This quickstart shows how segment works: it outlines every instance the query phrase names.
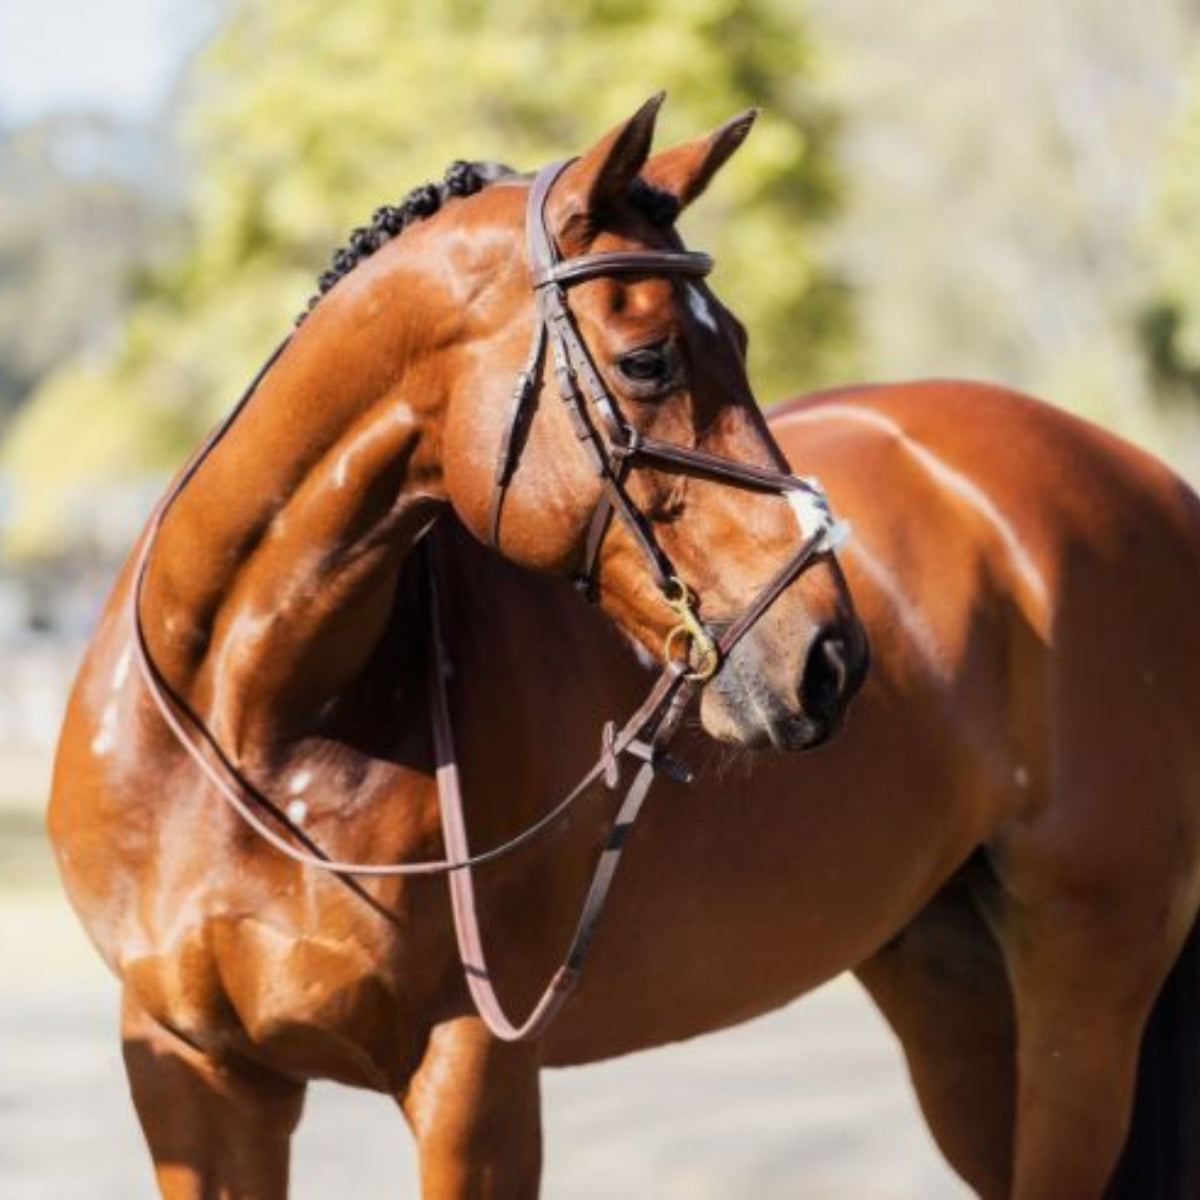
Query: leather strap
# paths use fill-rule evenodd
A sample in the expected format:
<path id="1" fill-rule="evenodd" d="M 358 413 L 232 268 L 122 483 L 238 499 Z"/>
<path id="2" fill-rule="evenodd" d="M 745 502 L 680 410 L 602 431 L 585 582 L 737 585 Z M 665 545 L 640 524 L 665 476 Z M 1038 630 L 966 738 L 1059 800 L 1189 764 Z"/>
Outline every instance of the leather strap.
<path id="1" fill-rule="evenodd" d="M 604 776 L 610 782 L 614 763 L 636 743 L 630 733 L 649 734 L 649 743 L 636 742 L 644 758 L 612 822 L 564 959 L 521 1024 L 509 1019 L 492 984 L 481 932 L 472 874 L 466 869 L 453 869 L 448 878 L 458 948 L 469 991 L 479 1014 L 496 1038 L 512 1042 L 536 1038 L 549 1026 L 579 982 L 586 955 L 612 885 L 631 829 L 636 821 L 655 777 L 658 744 L 672 735 L 691 693 L 678 670 L 663 674 L 656 688 L 617 736 L 607 735 L 600 759 L 580 786 L 589 786 Z M 461 781 L 455 752 L 447 692 L 448 660 L 441 633 L 435 571 L 431 568 L 432 614 L 436 664 L 432 679 L 431 700 L 439 798 L 447 856 L 451 864 L 464 867 L 472 863 L 463 814 Z"/>
<path id="2" fill-rule="evenodd" d="M 498 549 L 501 517 L 508 487 L 517 465 L 532 414 L 532 402 L 538 386 L 545 356 L 546 326 L 539 322 L 526 364 L 518 376 L 513 392 L 509 417 L 499 450 L 492 496 L 487 524 L 489 544 Z"/>
<path id="3" fill-rule="evenodd" d="M 353 877 L 396 877 L 437 875 L 466 870 L 493 862 L 534 841 L 557 824 L 610 768 L 611 762 L 630 751 L 659 720 L 684 685 L 681 668 L 664 670 L 641 705 L 603 751 L 600 758 L 568 794 L 538 820 L 507 841 L 467 858 L 447 853 L 446 858 L 403 863 L 369 863 L 335 859 L 323 854 L 268 796 L 245 780 L 206 725 L 164 678 L 152 658 L 139 608 L 154 535 L 168 505 L 163 505 L 149 532 L 137 561 L 131 607 L 135 661 L 155 705 L 168 728 L 208 782 L 245 823 L 277 851 L 302 865 Z M 448 667 L 434 603 L 434 660 L 431 670 L 431 710 L 435 713 L 434 730 L 435 749 L 439 735 L 436 718 L 438 711 L 448 721 L 444 689 Z M 283 833 L 264 820 L 258 810 L 266 812 Z M 444 744 L 450 745 L 448 724 Z M 439 759 L 439 790 L 443 781 Z"/>
<path id="4" fill-rule="evenodd" d="M 543 267 L 533 273 L 533 284 L 536 289 L 553 284 L 565 287 L 599 277 L 630 276 L 682 275 L 701 279 L 711 272 L 714 264 L 712 257 L 701 252 L 683 251 L 612 251 L 584 255 Z"/>
<path id="5" fill-rule="evenodd" d="M 618 457 L 633 461 L 661 464 L 689 474 L 738 485 L 743 487 L 779 493 L 791 491 L 817 491 L 811 481 L 768 467 L 762 467 L 734 460 L 691 447 L 684 447 L 647 436 L 642 436 L 627 446 L 614 447 L 613 451 Z"/>
<path id="6" fill-rule="evenodd" d="M 814 558 L 830 550 L 828 529 L 822 528 L 808 538 L 735 620 L 716 641 L 722 661 L 784 591 L 802 572 Z"/>

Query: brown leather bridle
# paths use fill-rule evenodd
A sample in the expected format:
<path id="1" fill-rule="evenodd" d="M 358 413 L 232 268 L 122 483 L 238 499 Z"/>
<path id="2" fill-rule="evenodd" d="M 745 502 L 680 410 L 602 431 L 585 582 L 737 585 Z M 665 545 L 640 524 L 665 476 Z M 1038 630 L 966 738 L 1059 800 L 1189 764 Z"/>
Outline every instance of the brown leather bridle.
<path id="1" fill-rule="evenodd" d="M 565 160 L 545 166 L 534 178 L 526 208 L 526 238 L 538 314 L 531 349 L 514 389 L 510 415 L 498 456 L 487 526 L 489 543 L 499 550 L 503 506 L 527 435 L 549 345 L 558 389 L 576 435 L 601 480 L 602 492 L 589 524 L 582 566 L 576 577 L 582 593 L 595 600 L 600 551 L 615 512 L 641 549 L 659 589 L 680 619 L 664 640 L 663 657 L 669 664 L 680 647 L 700 657 L 689 675 L 692 682 L 705 682 L 715 674 L 725 654 L 774 599 L 777 591 L 760 607 L 753 601 L 748 624 L 723 648 L 699 619 L 693 595 L 658 542 L 648 519 L 630 498 L 626 485 L 630 471 L 639 466 L 658 466 L 761 491 L 805 494 L 810 512 L 829 540 L 841 528 L 832 521 L 824 495 L 814 481 L 643 435 L 626 421 L 580 334 L 566 298 L 572 285 L 605 276 L 704 278 L 714 265 L 708 254 L 683 250 L 614 251 L 562 259 L 546 222 L 546 203 L 555 182 L 574 160 Z M 780 573 L 786 575 L 795 558 Z"/>
<path id="2" fill-rule="evenodd" d="M 493 1033 L 503 1040 L 524 1040 L 542 1034 L 580 980 L 583 961 L 632 826 L 659 771 L 680 782 L 690 781 L 689 770 L 664 752 L 689 701 L 768 608 L 815 558 L 836 549 L 847 527 L 834 520 L 816 482 L 642 436 L 626 422 L 590 356 L 567 304 L 566 289 L 583 280 L 620 275 L 703 277 L 713 266 L 708 255 L 685 251 L 621 251 L 561 259 L 546 224 L 544 204 L 567 161 L 545 167 L 534 179 L 527 207 L 527 241 L 538 315 L 531 353 L 516 385 L 512 414 L 501 446 L 488 525 L 489 540 L 497 546 L 504 500 L 516 468 L 550 345 L 558 388 L 578 436 L 601 479 L 603 491 L 589 527 L 581 577 L 585 592 L 594 592 L 601 545 L 615 512 L 642 548 L 658 586 L 680 619 L 664 641 L 664 667 L 646 699 L 620 729 L 606 724 L 600 758 L 566 797 L 529 827 L 499 846 L 472 856 L 467 839 L 447 686 L 450 660 L 439 615 L 436 554 L 426 546 L 433 644 L 430 703 L 445 859 L 395 864 L 348 863 L 323 856 L 277 805 L 244 778 L 204 723 L 164 678 L 150 652 L 141 615 L 141 601 L 151 554 L 168 511 L 244 408 L 291 338 L 277 348 L 231 411 L 180 474 L 152 515 L 135 565 L 130 604 L 136 662 L 155 705 L 184 750 L 231 808 L 272 847 L 301 864 L 348 876 L 448 875 L 458 944 L 468 986 L 479 1013 Z M 566 956 L 526 1020 L 517 1026 L 506 1017 L 491 983 L 480 933 L 471 869 L 509 854 L 549 829 L 602 779 L 611 790 L 619 787 L 621 763 L 628 757 L 640 764 L 612 823 Z M 650 463 L 760 491 L 803 497 L 802 544 L 740 615 L 717 636 L 698 618 L 694 597 L 655 538 L 650 522 L 630 499 L 625 484 L 630 469 Z M 675 654 L 677 648 L 699 656 L 697 664 Z M 291 837 L 285 837 L 263 818 L 264 812 Z M 580 382 L 604 433 L 594 424 Z"/>

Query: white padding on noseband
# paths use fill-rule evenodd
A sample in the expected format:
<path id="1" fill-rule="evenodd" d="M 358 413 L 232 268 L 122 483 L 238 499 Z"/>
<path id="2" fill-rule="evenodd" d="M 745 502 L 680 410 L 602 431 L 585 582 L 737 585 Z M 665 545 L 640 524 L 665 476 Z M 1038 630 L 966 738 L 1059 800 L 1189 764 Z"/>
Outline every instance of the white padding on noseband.
<path id="1" fill-rule="evenodd" d="M 845 544 L 851 533 L 850 522 L 834 519 L 825 494 L 816 478 L 808 478 L 803 481 L 807 486 L 802 490 L 794 490 L 786 493 L 786 499 L 795 514 L 800 530 L 802 539 L 807 540 L 819 534 L 824 535 L 818 548 L 820 552 L 833 553 Z"/>

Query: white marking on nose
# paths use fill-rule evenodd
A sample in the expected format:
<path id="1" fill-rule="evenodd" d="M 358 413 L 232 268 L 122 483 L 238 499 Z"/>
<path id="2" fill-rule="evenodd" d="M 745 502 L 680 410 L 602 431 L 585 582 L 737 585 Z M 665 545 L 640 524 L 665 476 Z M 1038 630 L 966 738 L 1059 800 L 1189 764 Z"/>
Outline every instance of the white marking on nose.
<path id="1" fill-rule="evenodd" d="M 287 789 L 289 795 L 298 797 L 304 793 L 312 782 L 313 774 L 311 770 L 303 769 L 294 773 L 290 778 Z"/>
<path id="2" fill-rule="evenodd" d="M 1030 781 L 1030 774 L 1027 768 L 1023 765 L 1018 764 L 1014 769 L 1013 774 L 1013 781 L 1016 786 L 1023 790 L 1029 787 Z"/>
<path id="3" fill-rule="evenodd" d="M 308 812 L 308 807 L 306 802 L 301 799 L 295 799 L 288 803 L 285 810 L 288 818 L 292 823 L 297 825 L 302 824 L 306 817 Z"/>
<path id="4" fill-rule="evenodd" d="M 707 298 L 696 284 L 689 282 L 686 286 L 686 293 L 688 306 L 693 316 L 713 333 L 718 332 L 718 325 L 715 314 Z"/>

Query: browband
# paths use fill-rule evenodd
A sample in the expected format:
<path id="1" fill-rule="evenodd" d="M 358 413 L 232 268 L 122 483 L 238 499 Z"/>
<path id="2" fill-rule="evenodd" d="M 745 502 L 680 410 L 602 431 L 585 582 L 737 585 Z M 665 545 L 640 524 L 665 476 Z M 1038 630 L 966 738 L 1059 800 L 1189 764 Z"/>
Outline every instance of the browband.
<path id="1" fill-rule="evenodd" d="M 702 278 L 710 273 L 714 264 L 712 257 L 704 252 L 682 251 L 612 251 L 585 255 L 558 262 L 533 272 L 533 286 L 538 289 L 554 284 L 565 286 L 602 276 L 636 276 L 681 275 Z"/>

